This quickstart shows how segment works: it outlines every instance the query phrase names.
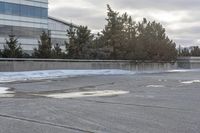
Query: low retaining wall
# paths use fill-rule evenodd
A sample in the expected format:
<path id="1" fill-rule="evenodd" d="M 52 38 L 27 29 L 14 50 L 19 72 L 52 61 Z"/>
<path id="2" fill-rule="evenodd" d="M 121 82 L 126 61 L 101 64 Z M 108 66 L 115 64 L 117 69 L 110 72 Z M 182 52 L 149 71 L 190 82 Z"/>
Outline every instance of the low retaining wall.
<path id="1" fill-rule="evenodd" d="M 3 72 L 8 71 L 6 72 L 15 71 L 25 71 L 42 70 L 46 70 L 65 69 L 72 69 L 76 70 L 81 69 L 118 69 L 136 71 L 160 71 L 165 70 L 176 69 L 177 67 L 177 63 L 173 62 L 158 62 L 156 63 L 148 61 L 141 62 L 139 61 L 132 61 L 116 60 L 118 61 L 110 60 L 73 60 L 53 59 L 0 59 L 0 71 Z"/>
<path id="2" fill-rule="evenodd" d="M 200 57 L 181 57 L 179 58 L 178 58 L 177 62 L 177 66 L 178 68 L 189 69 L 199 69 L 200 67 Z"/>

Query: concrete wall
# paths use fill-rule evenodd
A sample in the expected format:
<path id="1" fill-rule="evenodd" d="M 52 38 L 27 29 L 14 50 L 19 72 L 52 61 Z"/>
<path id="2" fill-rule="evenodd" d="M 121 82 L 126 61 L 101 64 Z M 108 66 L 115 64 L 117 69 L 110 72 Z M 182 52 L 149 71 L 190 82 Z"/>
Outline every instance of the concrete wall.
<path id="1" fill-rule="evenodd" d="M 177 62 L 177 66 L 178 68 L 187 69 L 199 69 L 200 67 L 200 57 L 181 57 L 179 58 L 178 58 Z"/>
<path id="2" fill-rule="evenodd" d="M 45 59 L 0 59 L 0 70 L 1 72 L 10 71 L 25 71 L 40 70 L 44 70 L 63 69 L 120 69 L 124 70 L 141 71 L 157 71 L 175 69 L 177 68 L 177 63 L 173 62 L 159 62 L 155 63 L 146 61 L 142 62 L 138 61 L 126 61 L 120 60 L 116 61 L 108 60 L 66 60 L 58 59 L 60 60 L 54 59 L 49 59 L 51 60 Z"/>

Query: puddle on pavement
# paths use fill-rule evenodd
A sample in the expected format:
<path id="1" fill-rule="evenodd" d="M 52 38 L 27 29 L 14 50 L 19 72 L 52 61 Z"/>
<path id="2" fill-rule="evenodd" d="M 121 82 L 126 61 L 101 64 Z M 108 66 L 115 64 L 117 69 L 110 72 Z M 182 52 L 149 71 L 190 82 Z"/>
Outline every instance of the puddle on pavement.
<path id="1" fill-rule="evenodd" d="M 91 91 L 79 92 L 61 93 L 44 94 L 34 94 L 35 96 L 39 96 L 51 98 L 63 99 L 68 98 L 77 98 L 92 97 L 105 97 L 109 96 L 124 95 L 129 93 L 128 91 L 112 90 L 103 90 L 101 91 Z"/>
<path id="2" fill-rule="evenodd" d="M 150 88 L 164 88 L 166 86 L 162 85 L 148 85 L 145 87 Z"/>
<path id="3" fill-rule="evenodd" d="M 14 97 L 14 95 L 15 97 L 14 92 L 15 94 L 14 89 L 6 87 L 0 87 L 0 98 Z"/>
<path id="4" fill-rule="evenodd" d="M 134 95 L 134 97 L 141 98 L 143 98 L 152 99 L 156 97 L 153 95 Z"/>
<path id="5" fill-rule="evenodd" d="M 12 88 L 4 87 L 0 87 L 0 98 L 55 98 L 59 99 L 76 98 L 93 97 L 106 97 L 113 96 L 124 95 L 129 93 L 129 91 L 113 90 L 104 90 L 100 91 L 96 90 L 96 91 L 91 90 L 91 88 L 88 90 L 82 90 L 82 92 L 80 88 L 79 92 L 77 89 L 76 91 L 78 92 L 66 92 L 66 90 L 58 90 L 42 92 L 35 93 L 33 92 L 27 92 L 29 93 L 23 92 L 17 92 Z"/>
<path id="6" fill-rule="evenodd" d="M 185 81 L 181 82 L 183 84 L 191 84 L 196 83 L 200 83 L 200 80 L 193 80 L 189 81 Z"/>

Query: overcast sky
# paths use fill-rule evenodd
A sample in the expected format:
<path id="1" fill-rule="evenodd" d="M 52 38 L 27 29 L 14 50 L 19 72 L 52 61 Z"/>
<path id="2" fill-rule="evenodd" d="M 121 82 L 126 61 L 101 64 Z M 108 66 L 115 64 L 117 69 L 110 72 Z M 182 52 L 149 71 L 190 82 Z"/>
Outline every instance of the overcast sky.
<path id="1" fill-rule="evenodd" d="M 141 0 L 49 0 L 49 12 L 50 16 L 56 17 L 79 25 L 87 25 L 91 30 L 96 31 L 100 31 L 104 28 L 106 15 L 106 4 L 110 4 L 113 9 L 118 11 L 121 13 L 126 12 L 133 17 L 134 21 L 140 21 L 144 17 L 150 20 L 155 20 L 163 24 L 166 29 L 168 35 L 172 39 L 179 45 L 185 46 L 196 45 L 200 45 L 200 0 Z"/>

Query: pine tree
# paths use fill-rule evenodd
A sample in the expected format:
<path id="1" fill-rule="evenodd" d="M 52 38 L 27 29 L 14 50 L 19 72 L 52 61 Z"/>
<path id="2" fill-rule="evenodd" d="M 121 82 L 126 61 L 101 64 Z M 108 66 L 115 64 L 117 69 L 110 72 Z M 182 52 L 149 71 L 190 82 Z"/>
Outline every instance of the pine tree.
<path id="1" fill-rule="evenodd" d="M 59 43 L 55 44 L 53 49 L 52 50 L 52 58 L 56 58 L 58 59 L 61 58 L 59 59 L 64 58 L 64 53 L 62 51 L 62 49 L 61 49 L 59 44 L 57 44 Z"/>
<path id="2" fill-rule="evenodd" d="M 143 22 L 138 24 L 138 39 L 137 45 L 139 48 L 137 47 L 138 50 L 140 50 L 141 53 L 138 55 L 143 58 L 140 59 L 147 60 L 175 60 L 177 55 L 176 44 L 166 36 L 165 30 L 160 23 L 156 23 L 155 21 L 151 22 L 150 22 L 145 19 L 144 18 Z M 140 47 L 142 47 L 142 49 L 141 51 Z"/>
<path id="3" fill-rule="evenodd" d="M 168 37 L 165 30 L 161 24 L 154 21 L 152 22 L 148 21 L 144 18 L 142 22 L 135 23 L 130 16 L 126 13 L 121 15 L 117 12 L 113 10 L 108 4 L 107 6 L 107 17 L 106 19 L 107 23 L 104 29 L 100 35 L 94 39 L 91 35 L 90 31 L 87 27 L 81 26 L 75 30 L 71 24 L 69 31 L 68 32 L 69 41 L 66 44 L 66 49 L 68 58 L 85 59 L 91 58 L 100 59 L 119 59 L 142 60 L 153 60 L 162 61 L 160 60 L 168 61 L 175 60 L 177 56 L 176 44 L 171 40 Z"/>
<path id="4" fill-rule="evenodd" d="M 191 54 L 189 48 L 183 48 L 181 51 L 180 55 L 178 56 L 191 56 Z"/>
<path id="5" fill-rule="evenodd" d="M 76 34 L 77 38 L 76 36 L 76 44 L 78 49 L 78 53 L 77 57 L 80 59 L 89 59 L 90 57 L 90 49 L 92 44 L 91 43 L 93 39 L 93 35 L 92 35 L 90 30 L 89 30 L 87 26 L 80 26 L 77 31 Z"/>
<path id="6" fill-rule="evenodd" d="M 51 51 L 52 47 L 51 40 L 48 34 L 44 31 L 43 32 L 41 36 L 40 35 L 40 40 L 37 42 L 39 43 L 38 48 L 35 48 L 34 50 L 33 57 L 40 58 L 51 58 L 52 54 L 52 49 Z"/>
<path id="7" fill-rule="evenodd" d="M 134 59 L 139 60 L 147 60 L 148 56 L 147 50 L 147 46 L 145 45 L 148 45 L 149 41 L 148 43 L 148 36 L 147 29 L 146 29 L 148 24 L 147 20 L 144 18 L 142 22 L 138 22 L 136 29 L 137 35 L 137 40 L 135 48 L 135 52 L 134 50 L 135 54 L 133 55 L 135 55 Z"/>
<path id="8" fill-rule="evenodd" d="M 124 51 L 120 53 L 123 53 L 122 58 L 123 59 L 127 59 L 131 60 L 135 59 L 136 54 L 135 56 L 137 50 L 136 49 L 137 40 L 136 25 L 135 21 L 133 21 L 131 16 L 128 16 L 127 12 L 126 14 L 125 12 L 122 16 L 123 24 L 123 31 L 122 31 L 124 35 L 123 37 L 124 41 L 123 39 L 123 44 L 121 50 L 122 50 Z"/>
<path id="9" fill-rule="evenodd" d="M 89 30 L 87 26 L 79 26 L 78 29 L 74 30 L 73 27 L 69 27 L 71 28 L 68 30 L 69 43 L 66 43 L 66 47 L 69 59 L 70 58 L 77 59 L 81 59 L 90 58 L 90 56 L 88 52 L 89 50 L 89 48 L 93 39 L 93 37 L 90 30 Z"/>
<path id="10" fill-rule="evenodd" d="M 18 44 L 18 39 L 14 36 L 16 35 L 9 35 L 9 39 L 6 39 L 6 45 L 4 45 L 4 48 L 1 53 L 2 55 L 2 57 L 7 58 L 19 58 L 23 57 L 23 52 L 21 47 L 19 43 Z"/>
<path id="11" fill-rule="evenodd" d="M 105 28 L 102 33 L 103 33 L 104 40 L 105 46 L 108 46 L 106 47 L 110 48 L 110 58 L 113 59 L 117 59 L 119 56 L 121 49 L 123 41 L 123 22 L 121 17 L 120 17 L 118 12 L 113 11 L 109 5 L 107 5 L 108 10 L 107 15 L 107 20 L 106 18 L 107 24 L 105 27 Z"/>
<path id="12" fill-rule="evenodd" d="M 191 49 L 191 56 L 200 56 L 200 48 L 197 46 L 193 46 Z"/>
<path id="13" fill-rule="evenodd" d="M 76 28 L 75 30 L 73 26 L 72 23 L 67 31 L 67 36 L 69 39 L 69 41 L 66 41 L 65 44 L 66 49 L 67 57 L 70 58 L 74 59 L 77 58 L 78 52 L 78 48 L 76 44 L 75 45 L 76 37 Z"/>

